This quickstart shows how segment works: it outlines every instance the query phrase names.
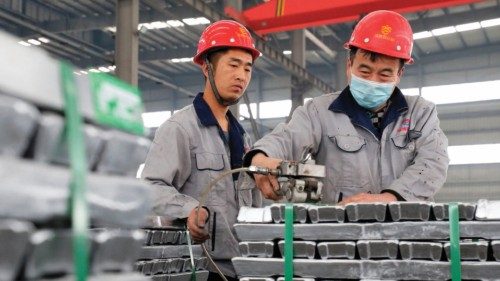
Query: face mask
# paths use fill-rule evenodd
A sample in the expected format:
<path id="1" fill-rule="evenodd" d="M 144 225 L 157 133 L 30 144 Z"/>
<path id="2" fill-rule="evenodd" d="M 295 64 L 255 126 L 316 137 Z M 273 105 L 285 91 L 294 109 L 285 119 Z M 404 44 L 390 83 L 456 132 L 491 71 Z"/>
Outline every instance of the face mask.
<path id="1" fill-rule="evenodd" d="M 394 82 L 390 83 L 381 83 L 368 80 L 358 77 L 351 73 L 350 90 L 354 98 L 359 105 L 364 108 L 369 109 L 375 109 L 379 107 L 388 100 L 394 90 L 395 84 Z"/>

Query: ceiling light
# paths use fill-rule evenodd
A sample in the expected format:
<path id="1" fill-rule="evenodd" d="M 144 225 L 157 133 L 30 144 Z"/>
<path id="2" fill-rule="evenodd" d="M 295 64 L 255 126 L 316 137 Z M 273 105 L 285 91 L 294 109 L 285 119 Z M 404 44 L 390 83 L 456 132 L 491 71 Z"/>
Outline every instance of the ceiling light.
<path id="1" fill-rule="evenodd" d="M 29 43 L 33 45 L 41 45 L 41 42 L 35 39 L 31 39 L 27 40 L 28 42 Z"/>
<path id="2" fill-rule="evenodd" d="M 210 24 L 210 20 L 206 19 L 208 18 L 202 17 L 198 17 L 200 18 L 197 18 L 199 22 L 199 24 Z"/>
<path id="3" fill-rule="evenodd" d="M 141 30 L 143 28 L 147 29 L 151 29 L 155 28 L 150 24 L 152 23 L 143 23 L 138 25 L 138 30 Z"/>
<path id="4" fill-rule="evenodd" d="M 179 27 L 184 26 L 184 23 L 180 22 L 182 21 L 176 20 L 168 20 L 166 23 L 170 26 L 175 27 Z"/>
<path id="5" fill-rule="evenodd" d="M 193 25 L 198 25 L 198 20 L 195 18 L 184 18 L 186 19 L 182 19 L 182 23 L 183 22 L 188 25 L 192 26 Z"/>
<path id="6" fill-rule="evenodd" d="M 157 21 L 150 23 L 150 24 L 153 29 L 160 29 L 169 27 L 169 24 L 165 23 L 167 22 L 161 21 Z"/>
<path id="7" fill-rule="evenodd" d="M 99 70 L 92 68 L 88 70 L 90 72 L 97 73 L 101 72 Z"/>
<path id="8" fill-rule="evenodd" d="M 433 36 L 431 32 L 427 31 L 423 31 L 423 32 L 414 33 L 413 35 L 413 39 L 416 40 L 426 38 L 432 37 Z"/>
<path id="9" fill-rule="evenodd" d="M 116 33 L 116 27 L 112 26 L 111 27 L 107 27 L 104 29 L 110 32 L 115 33 Z"/>
<path id="10" fill-rule="evenodd" d="M 98 68 L 99 71 L 104 72 L 109 72 L 110 70 L 106 67 L 102 66 Z"/>
<path id="11" fill-rule="evenodd" d="M 209 24 L 210 22 L 209 20 L 203 17 L 199 17 L 197 18 L 186 18 L 182 20 L 185 24 L 192 26 L 192 25 L 196 25 Z"/>
<path id="12" fill-rule="evenodd" d="M 292 53 L 292 51 L 290 50 L 284 50 L 282 53 L 285 55 L 291 55 Z"/>
<path id="13" fill-rule="evenodd" d="M 435 29 L 434 29 L 431 31 L 434 36 L 439 36 L 449 34 L 456 33 L 456 30 L 454 26 L 448 26 L 450 27 L 446 27 Z"/>
<path id="14" fill-rule="evenodd" d="M 193 57 L 192 59 L 192 57 L 187 57 L 185 58 L 176 58 L 169 60 L 173 63 L 179 63 L 192 62 Z"/>
<path id="15" fill-rule="evenodd" d="M 481 21 L 481 25 L 483 28 L 488 27 L 496 26 L 500 25 L 500 18 L 497 18 L 489 20 Z"/>
<path id="16" fill-rule="evenodd" d="M 37 39 L 43 43 L 49 43 L 50 41 L 50 40 L 44 37 L 40 37 Z"/>
<path id="17" fill-rule="evenodd" d="M 18 43 L 22 45 L 28 47 L 32 45 L 24 41 L 19 41 Z"/>
<path id="18" fill-rule="evenodd" d="M 481 26 L 479 22 L 472 22 L 474 23 L 470 23 L 458 25 L 456 26 L 456 30 L 459 32 L 461 32 L 473 30 L 480 29 L 481 27 Z"/>

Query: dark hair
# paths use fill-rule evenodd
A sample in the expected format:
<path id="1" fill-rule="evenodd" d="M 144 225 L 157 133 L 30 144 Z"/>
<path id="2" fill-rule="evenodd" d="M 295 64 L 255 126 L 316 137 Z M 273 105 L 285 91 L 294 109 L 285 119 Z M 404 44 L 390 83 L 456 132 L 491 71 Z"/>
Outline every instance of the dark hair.
<path id="1" fill-rule="evenodd" d="M 206 57 L 212 66 L 214 72 L 215 71 L 217 63 L 217 61 L 220 57 L 220 54 L 222 54 L 226 53 L 229 49 L 229 47 L 222 47 L 218 48 L 215 48 L 211 50 L 204 55 L 203 59 L 204 61 Z M 203 76 L 205 81 L 206 81 L 207 78 L 204 74 Z"/>
<path id="2" fill-rule="evenodd" d="M 217 65 L 217 60 L 218 60 L 221 54 L 225 54 L 229 49 L 229 47 L 222 47 L 218 48 L 215 48 L 206 53 L 206 57 L 213 66 L 215 68 L 216 63 Z"/>
<path id="3" fill-rule="evenodd" d="M 384 55 L 379 53 L 374 52 L 363 49 L 364 53 L 363 55 L 366 57 L 369 56 L 370 61 L 374 62 Z M 351 62 L 353 61 L 356 54 L 359 48 L 352 46 L 351 46 L 349 50 L 349 58 Z M 399 59 L 400 61 L 399 69 L 401 69 L 404 67 L 405 61 L 404 59 Z"/>

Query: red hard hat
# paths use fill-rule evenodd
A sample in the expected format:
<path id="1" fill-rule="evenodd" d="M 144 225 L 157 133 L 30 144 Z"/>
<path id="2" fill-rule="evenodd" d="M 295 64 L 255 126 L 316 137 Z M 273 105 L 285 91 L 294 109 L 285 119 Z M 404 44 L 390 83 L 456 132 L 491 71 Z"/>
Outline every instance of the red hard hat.
<path id="1" fill-rule="evenodd" d="M 197 64 L 202 65 L 203 63 L 204 55 L 212 49 L 223 47 L 228 47 L 241 48 L 249 51 L 252 55 L 254 62 L 261 54 L 256 48 L 253 40 L 248 30 L 238 22 L 230 20 L 221 20 L 210 25 L 203 31 L 198 44 L 197 52 L 193 60 Z"/>
<path id="2" fill-rule="evenodd" d="M 413 33 L 409 22 L 400 14 L 392 11 L 382 10 L 378 10 L 370 13 L 361 19 L 355 27 L 350 39 L 345 45 L 348 48 L 352 46 L 393 57 L 404 59 L 406 63 L 410 64 L 414 62 L 411 56 L 413 45 Z"/>

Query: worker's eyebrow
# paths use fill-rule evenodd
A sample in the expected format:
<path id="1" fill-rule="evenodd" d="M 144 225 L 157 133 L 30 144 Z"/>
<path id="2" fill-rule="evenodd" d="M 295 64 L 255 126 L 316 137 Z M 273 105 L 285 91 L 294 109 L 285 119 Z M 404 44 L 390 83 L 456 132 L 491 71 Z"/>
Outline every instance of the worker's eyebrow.
<path id="1" fill-rule="evenodd" d="M 245 63 L 242 59 L 234 57 L 231 57 L 229 58 L 230 62 L 237 62 L 239 64 L 245 64 L 247 66 L 253 67 L 251 66 L 253 66 L 252 62 L 247 62 Z"/>

